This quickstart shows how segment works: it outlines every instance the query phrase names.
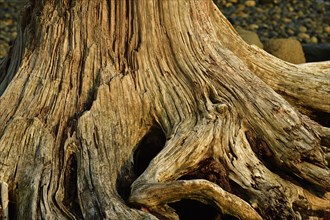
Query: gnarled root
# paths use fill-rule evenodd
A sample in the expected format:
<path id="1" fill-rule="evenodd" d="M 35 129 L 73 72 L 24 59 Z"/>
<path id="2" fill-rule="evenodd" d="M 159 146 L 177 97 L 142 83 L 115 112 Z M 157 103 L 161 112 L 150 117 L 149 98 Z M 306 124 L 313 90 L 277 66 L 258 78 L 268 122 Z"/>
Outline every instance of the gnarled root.
<path id="1" fill-rule="evenodd" d="M 249 219 L 253 220 L 262 219 L 261 217 L 250 205 L 240 198 L 228 192 L 227 192 L 217 185 L 206 180 L 198 179 L 193 180 L 181 180 L 165 183 L 156 183 L 144 185 L 133 191 L 129 199 L 129 203 L 150 209 L 152 212 L 161 213 L 164 205 L 178 201 L 182 199 L 190 199 L 197 200 L 203 203 L 211 205 L 218 209 L 221 213 L 228 214 L 235 216 L 241 219 Z M 158 212 L 158 207 L 160 207 Z"/>

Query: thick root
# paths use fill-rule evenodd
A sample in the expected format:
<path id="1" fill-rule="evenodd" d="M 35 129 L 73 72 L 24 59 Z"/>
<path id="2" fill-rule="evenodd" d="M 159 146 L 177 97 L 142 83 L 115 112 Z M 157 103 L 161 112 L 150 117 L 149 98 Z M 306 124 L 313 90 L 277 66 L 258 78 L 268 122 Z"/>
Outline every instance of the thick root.
<path id="1" fill-rule="evenodd" d="M 172 182 L 164 183 L 147 184 L 133 191 L 129 200 L 130 203 L 144 207 L 151 207 L 155 211 L 156 211 L 155 207 L 178 201 L 182 199 L 190 199 L 197 200 L 203 203 L 210 204 L 217 208 L 221 213 L 235 216 L 241 219 L 252 220 L 262 219 L 261 217 L 250 205 L 240 198 L 232 194 L 225 191 L 217 185 L 206 180 L 195 179 L 197 180 L 181 180 Z"/>

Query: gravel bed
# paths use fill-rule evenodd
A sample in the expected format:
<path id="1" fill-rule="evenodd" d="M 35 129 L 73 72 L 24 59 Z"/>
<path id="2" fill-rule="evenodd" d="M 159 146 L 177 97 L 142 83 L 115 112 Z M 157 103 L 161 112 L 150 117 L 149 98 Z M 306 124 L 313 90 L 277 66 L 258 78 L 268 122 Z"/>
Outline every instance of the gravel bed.
<path id="1" fill-rule="evenodd" d="M 4 57 L 7 53 L 9 49 L 10 46 L 13 42 L 16 37 L 17 23 L 19 10 L 20 10 L 24 2 L 24 0 L 0 0 L 0 58 Z"/>
<path id="2" fill-rule="evenodd" d="M 219 8 L 235 27 L 239 26 L 245 29 L 257 32 L 262 42 L 263 41 L 274 38 L 284 38 L 293 37 L 297 39 L 302 43 L 330 43 L 330 0 L 241 0 L 213 0 Z M 9 48 L 16 36 L 16 29 L 18 13 L 25 0 L 0 0 L 0 58 L 4 57 L 7 53 Z"/>
<path id="3" fill-rule="evenodd" d="M 330 43 L 330 0 L 214 0 L 214 1 L 223 13 L 235 27 L 240 26 L 245 29 L 257 32 L 262 42 L 263 41 L 274 38 L 285 38 L 294 37 L 302 43 Z"/>

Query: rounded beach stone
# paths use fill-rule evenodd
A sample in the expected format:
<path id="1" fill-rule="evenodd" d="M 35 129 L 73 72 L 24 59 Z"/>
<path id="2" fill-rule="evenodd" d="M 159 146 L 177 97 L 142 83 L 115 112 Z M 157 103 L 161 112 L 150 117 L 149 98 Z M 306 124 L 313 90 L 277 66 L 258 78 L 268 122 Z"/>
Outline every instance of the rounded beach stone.
<path id="1" fill-rule="evenodd" d="M 295 39 L 290 38 L 286 39 L 273 39 L 269 40 L 264 43 L 264 49 L 271 54 L 281 59 L 295 64 L 304 63 L 306 62 L 304 54 L 301 43 L 297 40 Z"/>

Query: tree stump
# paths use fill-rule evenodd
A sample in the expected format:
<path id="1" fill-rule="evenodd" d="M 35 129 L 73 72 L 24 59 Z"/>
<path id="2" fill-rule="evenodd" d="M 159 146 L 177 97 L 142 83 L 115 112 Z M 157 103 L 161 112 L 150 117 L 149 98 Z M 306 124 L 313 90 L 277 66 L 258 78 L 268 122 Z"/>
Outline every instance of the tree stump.
<path id="1" fill-rule="evenodd" d="M 184 219 L 187 207 L 181 203 L 197 201 L 196 209 L 207 210 L 204 214 L 213 213 L 210 219 L 282 219 L 327 219 L 330 215 L 330 171 L 328 162 L 330 147 L 329 115 L 330 111 L 330 62 L 311 63 L 296 65 L 285 62 L 268 54 L 255 46 L 247 45 L 210 0 L 130 0 L 124 1 L 74 0 L 30 0 L 22 15 L 21 24 L 15 44 L 0 66 L 0 181 L 8 183 L 9 219 Z"/>

